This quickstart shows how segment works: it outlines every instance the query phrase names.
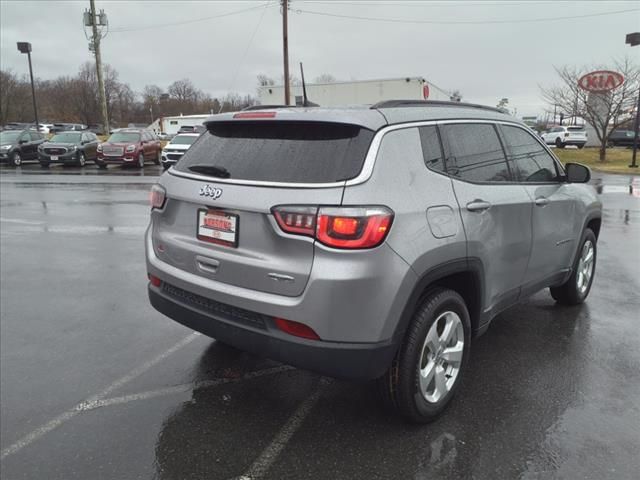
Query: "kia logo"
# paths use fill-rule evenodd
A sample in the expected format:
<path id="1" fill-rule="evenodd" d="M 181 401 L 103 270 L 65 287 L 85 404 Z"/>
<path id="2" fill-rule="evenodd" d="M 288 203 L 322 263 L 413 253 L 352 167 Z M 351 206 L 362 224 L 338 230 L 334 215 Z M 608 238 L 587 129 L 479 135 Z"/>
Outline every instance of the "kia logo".
<path id="1" fill-rule="evenodd" d="M 624 84 L 624 76 L 618 72 L 610 71 L 606 71 L 596 71 L 588 73 L 581 77 L 578 81 L 578 86 L 584 90 L 592 92 L 604 92 L 613 90 Z"/>
<path id="2" fill-rule="evenodd" d="M 214 200 L 218 199 L 222 194 L 222 189 L 206 184 L 200 188 L 199 195 L 201 196 L 210 197 Z"/>

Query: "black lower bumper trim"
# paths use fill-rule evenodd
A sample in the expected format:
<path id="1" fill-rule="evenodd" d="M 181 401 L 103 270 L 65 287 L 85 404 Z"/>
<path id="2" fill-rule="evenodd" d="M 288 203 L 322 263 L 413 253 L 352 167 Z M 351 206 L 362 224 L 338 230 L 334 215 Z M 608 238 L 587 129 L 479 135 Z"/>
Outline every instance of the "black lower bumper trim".
<path id="1" fill-rule="evenodd" d="M 336 378 L 369 380 L 381 376 L 391 364 L 396 351 L 396 345 L 391 343 L 378 344 L 340 343 L 307 340 L 294 337 L 281 338 L 266 331 L 262 332 L 232 324 L 188 307 L 163 294 L 156 288 L 149 286 L 148 290 L 150 302 L 155 309 L 185 326 L 252 354 L 276 360 L 293 366 Z"/>

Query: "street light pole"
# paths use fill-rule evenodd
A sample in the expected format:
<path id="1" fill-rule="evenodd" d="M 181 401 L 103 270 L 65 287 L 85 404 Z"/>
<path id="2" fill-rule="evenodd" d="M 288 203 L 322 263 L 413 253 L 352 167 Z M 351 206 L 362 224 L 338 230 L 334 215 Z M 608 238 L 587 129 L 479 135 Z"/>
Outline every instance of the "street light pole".
<path id="1" fill-rule="evenodd" d="M 31 44 L 27 42 L 17 42 L 17 46 L 18 50 L 22 53 L 26 53 L 28 57 L 28 60 L 30 76 L 32 95 L 33 104 L 35 121 L 35 125 L 36 131 L 40 130 L 38 117 L 37 110 L 37 105 L 36 101 L 34 80 L 32 67 L 31 54 Z"/>
<path id="2" fill-rule="evenodd" d="M 634 125 L 634 137 L 632 159 L 632 163 L 628 166 L 631 168 L 638 168 L 637 161 L 636 162 L 637 155 L 639 135 L 638 131 L 640 122 L 640 85 L 638 85 L 638 100 L 636 106 L 636 113 Z M 626 43 L 633 47 L 640 44 L 640 31 L 635 33 L 627 34 L 626 37 Z"/>

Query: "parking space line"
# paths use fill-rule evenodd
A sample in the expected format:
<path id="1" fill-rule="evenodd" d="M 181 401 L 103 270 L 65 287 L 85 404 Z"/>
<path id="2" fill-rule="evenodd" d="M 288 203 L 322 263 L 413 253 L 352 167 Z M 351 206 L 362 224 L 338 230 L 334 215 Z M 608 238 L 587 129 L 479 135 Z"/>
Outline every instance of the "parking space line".
<path id="1" fill-rule="evenodd" d="M 251 372 L 236 378 L 223 378 L 203 381 L 195 383 L 188 383 L 132 394 L 122 396 L 83 402 L 76 407 L 80 411 L 89 411 L 97 408 L 128 403 L 133 401 L 144 400 L 174 394 L 181 393 L 200 388 L 204 388 L 213 387 L 226 384 L 237 383 L 259 377 L 276 374 L 290 370 L 295 370 L 294 367 L 284 365 Z"/>
<path id="2" fill-rule="evenodd" d="M 0 460 L 4 460 L 7 457 L 19 451 L 58 427 L 78 414 L 82 412 L 80 408 L 81 405 L 101 400 L 117 389 L 128 383 L 177 351 L 190 343 L 200 335 L 194 332 L 177 343 L 164 352 L 150 360 L 140 365 L 122 377 L 116 380 L 100 392 L 92 396 L 29 433 L 13 444 L 3 450 L 0 455 Z"/>
<path id="3" fill-rule="evenodd" d="M 321 378 L 312 394 L 307 397 L 298 407 L 295 412 L 291 415 L 285 424 L 244 474 L 233 480 L 258 480 L 263 478 L 287 444 L 311 411 L 319 399 L 325 387 L 333 381 L 327 378 Z"/>

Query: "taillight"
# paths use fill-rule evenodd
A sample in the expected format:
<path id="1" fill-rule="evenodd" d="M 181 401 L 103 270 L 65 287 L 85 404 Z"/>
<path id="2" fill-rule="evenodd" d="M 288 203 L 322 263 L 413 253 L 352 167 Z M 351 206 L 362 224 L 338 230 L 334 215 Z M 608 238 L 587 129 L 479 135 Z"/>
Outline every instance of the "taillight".
<path id="1" fill-rule="evenodd" d="M 276 326 L 282 331 L 291 335 L 299 337 L 304 338 L 315 340 L 320 340 L 320 338 L 314 330 L 308 326 L 304 324 L 298 322 L 287 320 L 280 318 L 276 318 L 275 321 Z"/>
<path id="2" fill-rule="evenodd" d="M 390 229 L 394 215 L 392 211 L 385 207 L 323 207 L 279 206 L 272 209 L 277 222 L 281 229 L 286 233 L 309 236 L 330 247 L 342 249 L 364 249 L 376 247 L 384 241 Z"/>
<path id="3" fill-rule="evenodd" d="M 150 204 L 152 209 L 161 209 L 164 205 L 166 198 L 166 190 L 162 186 L 158 184 L 154 184 L 151 188 L 149 197 L 150 199 Z"/>
<path id="4" fill-rule="evenodd" d="M 310 236 L 315 237 L 317 207 L 291 206 L 284 206 L 282 207 L 275 207 L 272 210 L 277 222 L 281 229 L 287 233 Z"/>

